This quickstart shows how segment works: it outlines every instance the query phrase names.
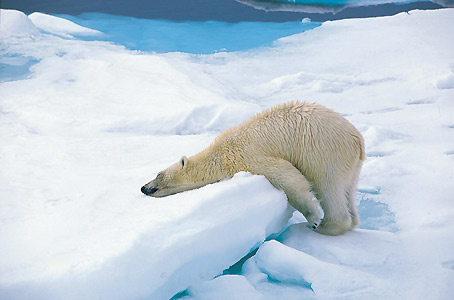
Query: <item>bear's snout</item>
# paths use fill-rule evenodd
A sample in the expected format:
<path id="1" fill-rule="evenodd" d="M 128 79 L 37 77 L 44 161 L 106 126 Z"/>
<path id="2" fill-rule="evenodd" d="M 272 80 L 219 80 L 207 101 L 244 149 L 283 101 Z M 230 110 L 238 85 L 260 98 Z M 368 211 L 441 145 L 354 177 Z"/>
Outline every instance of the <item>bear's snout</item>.
<path id="1" fill-rule="evenodd" d="M 159 189 L 155 187 L 149 188 L 148 188 L 145 186 L 144 185 L 141 189 L 141 192 L 145 194 L 146 195 L 151 195 L 155 193 L 155 192 Z"/>
<path id="2" fill-rule="evenodd" d="M 145 194 L 146 194 L 147 189 L 146 188 L 144 185 L 141 189 L 141 192 Z"/>

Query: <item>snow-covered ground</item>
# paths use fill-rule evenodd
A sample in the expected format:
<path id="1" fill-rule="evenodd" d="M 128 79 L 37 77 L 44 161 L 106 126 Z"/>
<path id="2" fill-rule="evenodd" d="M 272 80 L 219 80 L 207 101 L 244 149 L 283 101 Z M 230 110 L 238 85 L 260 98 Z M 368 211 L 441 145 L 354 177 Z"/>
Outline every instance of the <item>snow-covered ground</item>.
<path id="1" fill-rule="evenodd" d="M 454 8 L 432 11 L 412 11 L 389 17 L 327 22 L 312 30 L 277 40 L 272 47 L 260 47 L 241 52 L 222 52 L 205 55 L 172 52 L 160 54 L 127 49 L 123 46 L 99 40 L 103 33 L 43 14 L 25 15 L 17 11 L 1 10 L 0 31 L 0 299 L 168 299 L 180 292 L 175 298 L 204 299 L 450 299 L 454 293 L 454 83 Z M 362 170 L 357 200 L 362 223 L 358 229 L 338 237 L 323 236 L 308 229 L 301 214 L 293 214 L 282 192 L 275 190 L 263 177 L 238 174 L 235 178 L 197 190 L 159 199 L 142 196 L 140 187 L 181 156 L 194 154 L 207 146 L 219 132 L 272 105 L 296 99 L 317 102 L 339 111 L 364 133 L 368 157 Z M 258 251 L 231 268 L 239 259 L 258 247 Z"/>

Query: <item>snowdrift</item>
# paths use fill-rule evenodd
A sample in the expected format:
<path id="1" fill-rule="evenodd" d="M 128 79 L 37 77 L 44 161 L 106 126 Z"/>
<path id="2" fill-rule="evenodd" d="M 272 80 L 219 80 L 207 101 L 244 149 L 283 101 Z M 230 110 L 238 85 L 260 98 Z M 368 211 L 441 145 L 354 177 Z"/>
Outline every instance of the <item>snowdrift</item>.
<path id="1" fill-rule="evenodd" d="M 2 37 L 24 37 L 39 36 L 40 32 L 29 18 L 23 13 L 19 11 L 13 10 L 5 10 L 1 9 L 0 12 L 0 19 L 1 31 Z"/>

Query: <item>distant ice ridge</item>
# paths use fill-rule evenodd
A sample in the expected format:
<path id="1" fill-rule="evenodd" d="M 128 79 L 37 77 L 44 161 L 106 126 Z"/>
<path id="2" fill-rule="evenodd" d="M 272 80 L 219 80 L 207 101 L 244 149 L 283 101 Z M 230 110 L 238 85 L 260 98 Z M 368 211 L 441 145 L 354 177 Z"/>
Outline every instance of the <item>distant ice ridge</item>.
<path id="1" fill-rule="evenodd" d="M 99 31 L 95 30 L 89 28 L 83 27 L 67 20 L 49 15 L 44 14 L 36 12 L 29 15 L 30 19 L 37 28 L 45 32 L 57 35 L 68 38 L 74 38 L 74 36 L 98 36 L 103 34 Z"/>
<path id="2" fill-rule="evenodd" d="M 420 0 L 277 0 L 273 1 L 261 0 L 235 0 L 237 1 L 255 8 L 270 11 L 298 11 L 312 13 L 321 13 L 338 12 L 347 7 L 365 7 L 374 5 L 391 4 L 406 4 L 414 2 L 423 2 Z M 454 3 L 450 0 L 438 0 L 432 1 L 443 5 L 452 6 Z"/>
<path id="3" fill-rule="evenodd" d="M 305 4 L 307 5 L 314 4 L 330 6 L 347 5 L 364 5 L 362 6 L 376 4 L 390 3 L 409 2 L 408 0 L 276 0 L 274 1 L 279 2 L 293 4 Z M 256 0 L 254 1 L 261 2 L 261 0 L 260 0 Z M 246 0 L 240 0 L 243 1 L 248 1 Z M 265 2 L 267 1 L 262 1 Z"/>

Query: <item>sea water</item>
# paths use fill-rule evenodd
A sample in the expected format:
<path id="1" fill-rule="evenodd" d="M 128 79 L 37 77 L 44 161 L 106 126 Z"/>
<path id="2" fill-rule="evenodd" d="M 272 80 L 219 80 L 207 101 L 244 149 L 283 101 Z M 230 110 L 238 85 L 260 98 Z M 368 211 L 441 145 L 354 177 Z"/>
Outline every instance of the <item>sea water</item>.
<path id="1" fill-rule="evenodd" d="M 159 53 L 172 52 L 183 52 L 197 54 L 207 54 L 222 51 L 243 51 L 262 46 L 270 46 L 275 40 L 321 26 L 321 22 L 311 22 L 307 20 L 280 23 L 274 22 L 243 22 L 231 23 L 219 21 L 194 21 L 178 22 L 166 20 L 144 19 L 98 13 L 85 13 L 78 16 L 62 15 L 57 15 L 82 26 L 100 31 L 105 35 L 93 37 L 79 37 L 83 39 L 106 40 L 123 45 L 129 49 L 134 50 L 150 51 Z"/>

